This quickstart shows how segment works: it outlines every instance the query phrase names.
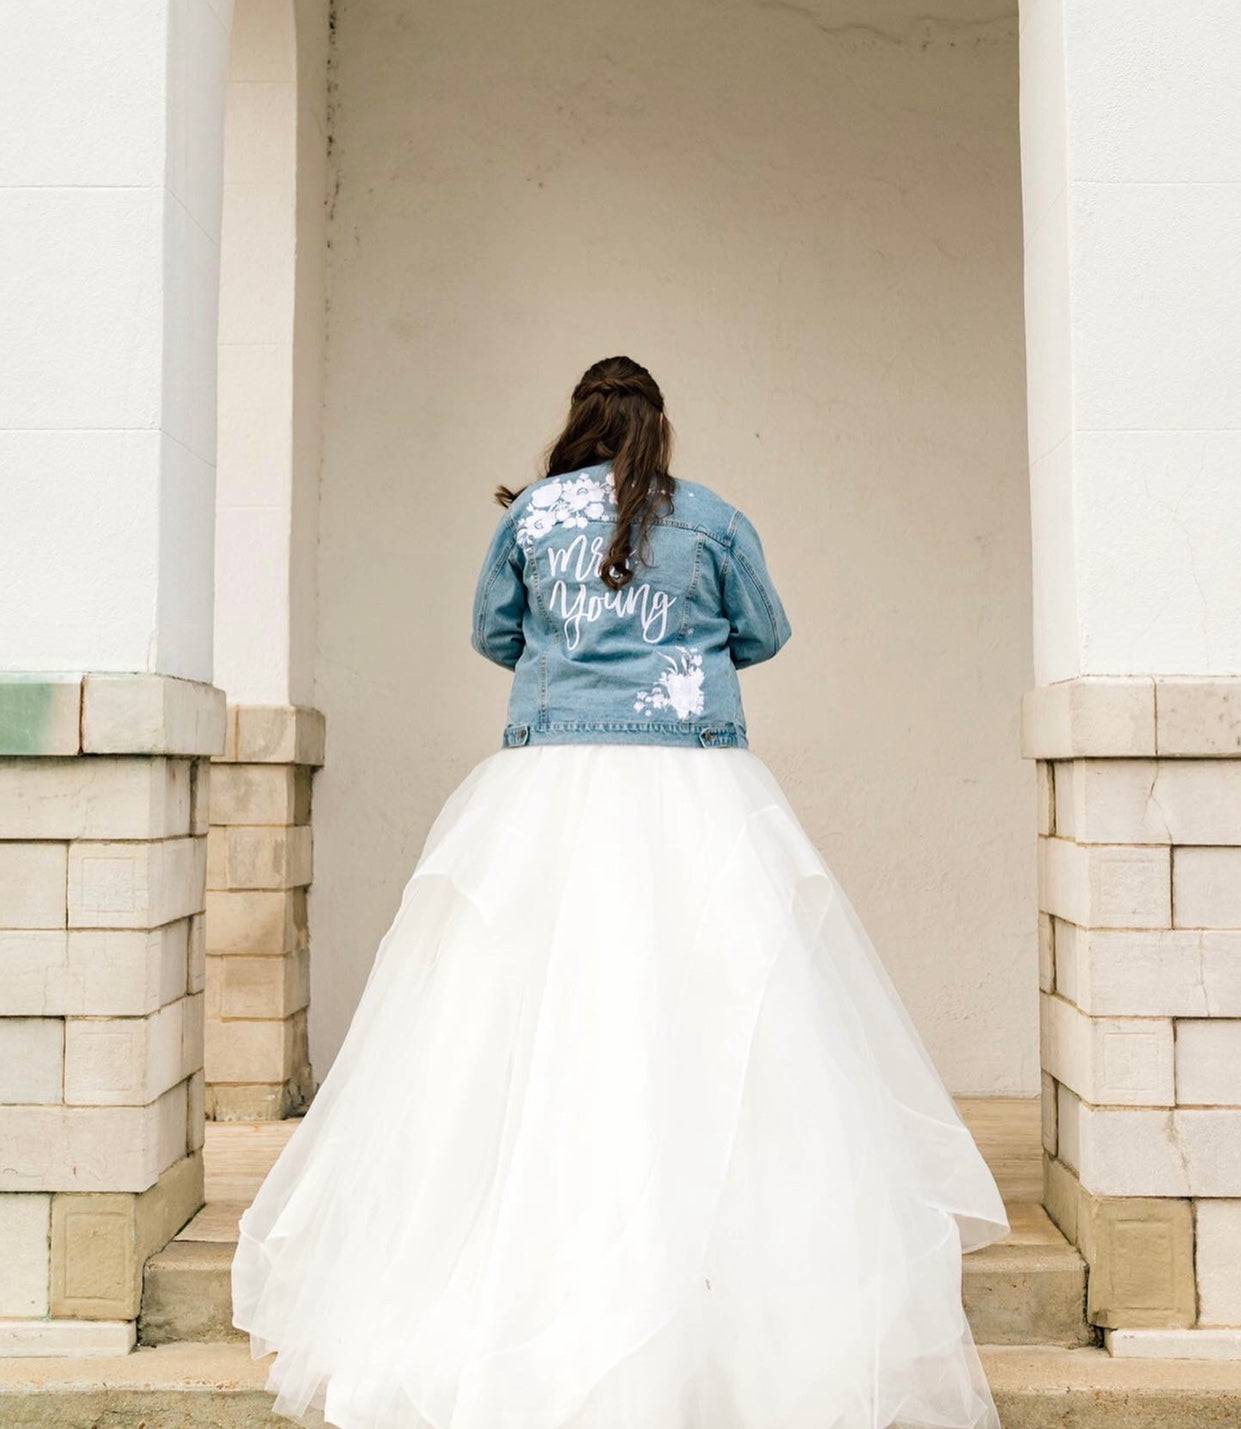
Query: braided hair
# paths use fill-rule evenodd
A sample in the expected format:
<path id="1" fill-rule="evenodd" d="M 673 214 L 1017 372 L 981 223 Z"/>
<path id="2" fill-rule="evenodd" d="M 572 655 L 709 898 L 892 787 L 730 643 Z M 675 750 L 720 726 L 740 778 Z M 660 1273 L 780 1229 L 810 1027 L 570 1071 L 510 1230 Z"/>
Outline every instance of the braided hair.
<path id="1" fill-rule="evenodd" d="M 627 356 L 615 356 L 600 360 L 587 369 L 573 390 L 567 424 L 547 452 L 544 476 L 556 476 L 605 460 L 612 461 L 617 510 L 611 544 L 600 564 L 600 577 L 609 588 L 619 591 L 633 579 L 632 556 L 649 561 L 649 530 L 657 516 L 672 514 L 675 481 L 668 469 L 673 431 L 666 417 L 662 393 L 648 370 Z M 502 506 L 509 506 L 520 492 L 500 485 L 494 496 Z"/>

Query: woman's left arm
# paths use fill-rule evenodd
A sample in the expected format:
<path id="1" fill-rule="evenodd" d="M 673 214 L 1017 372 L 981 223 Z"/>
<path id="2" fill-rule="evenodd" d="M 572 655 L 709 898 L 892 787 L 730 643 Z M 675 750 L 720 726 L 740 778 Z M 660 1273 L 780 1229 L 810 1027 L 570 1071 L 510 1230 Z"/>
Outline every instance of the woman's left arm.
<path id="1" fill-rule="evenodd" d="M 472 647 L 480 654 L 507 669 L 514 669 L 524 647 L 523 623 L 527 600 L 524 579 L 524 553 L 517 541 L 514 523 L 506 510 L 497 527 L 478 576 L 473 605 Z"/>
<path id="2" fill-rule="evenodd" d="M 728 533 L 729 552 L 724 579 L 724 605 L 731 627 L 729 646 L 734 665 L 740 669 L 771 659 L 791 637 L 790 622 L 769 573 L 759 534 L 748 517 L 735 509 Z"/>

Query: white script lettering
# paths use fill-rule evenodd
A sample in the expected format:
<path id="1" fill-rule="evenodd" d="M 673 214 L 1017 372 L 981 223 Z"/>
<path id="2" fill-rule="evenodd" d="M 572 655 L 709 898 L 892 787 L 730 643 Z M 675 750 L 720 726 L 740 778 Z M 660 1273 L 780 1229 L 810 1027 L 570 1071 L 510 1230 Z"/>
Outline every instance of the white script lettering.
<path id="1" fill-rule="evenodd" d="M 563 615 L 567 649 L 575 649 L 579 642 L 582 622 L 594 623 L 608 612 L 621 619 L 636 619 L 641 627 L 643 640 L 648 643 L 658 643 L 666 637 L 670 608 L 678 599 L 645 583 L 638 585 L 633 582 L 616 592 L 605 586 L 602 594 L 588 592 L 585 582 L 597 576 L 605 553 L 605 538 L 597 536 L 588 543 L 584 535 L 579 535 L 565 547 L 547 549 L 549 573 L 554 579 L 550 597 L 551 611 Z M 559 576 L 569 574 L 571 565 L 574 586 Z"/>

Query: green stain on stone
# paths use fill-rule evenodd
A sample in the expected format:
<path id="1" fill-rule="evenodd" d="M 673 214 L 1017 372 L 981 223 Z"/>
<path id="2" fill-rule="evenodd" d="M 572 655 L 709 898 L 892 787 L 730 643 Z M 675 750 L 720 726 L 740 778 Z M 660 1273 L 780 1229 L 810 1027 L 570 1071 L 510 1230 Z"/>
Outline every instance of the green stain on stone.
<path id="1" fill-rule="evenodd" d="M 45 676 L 0 675 L 0 756 L 40 755 L 55 751 L 48 748 L 57 742 L 56 729 L 58 717 L 63 721 L 68 681 L 51 679 Z"/>

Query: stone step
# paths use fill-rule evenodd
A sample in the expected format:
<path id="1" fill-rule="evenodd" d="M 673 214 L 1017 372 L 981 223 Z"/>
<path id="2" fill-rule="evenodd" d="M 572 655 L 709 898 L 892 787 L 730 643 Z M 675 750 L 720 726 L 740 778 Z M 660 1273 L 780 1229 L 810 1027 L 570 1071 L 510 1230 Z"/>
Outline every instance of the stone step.
<path id="1" fill-rule="evenodd" d="M 1070 1349 L 1039 1346 L 985 1346 L 979 1352 L 1005 1429 L 1117 1429 L 1234 1429 L 1241 1424 L 1241 1370 L 1236 1361 L 1114 1358 L 1099 1347 Z"/>
<path id="2" fill-rule="evenodd" d="M 999 1244 L 969 1254 L 963 1261 L 962 1300 L 976 1342 L 981 1345 L 1044 1345 L 1062 1347 L 1093 1345 L 1097 1335 L 1086 1319 L 1086 1266 L 1080 1254 L 1067 1243 L 1059 1248 Z"/>
<path id="3" fill-rule="evenodd" d="M 137 1334 L 140 1344 L 154 1346 L 180 1341 L 226 1341 L 247 1338 L 232 1325 L 230 1266 L 236 1244 L 223 1241 L 193 1241 L 176 1239 L 146 1262 Z"/>
<path id="4" fill-rule="evenodd" d="M 970 1253 L 963 1258 L 962 1299 L 975 1339 L 980 1345 L 1044 1345 L 1068 1347 L 1096 1344 L 1097 1334 L 1086 1318 L 1087 1267 L 1080 1253 L 1064 1239 L 1041 1206 L 1009 1206 L 1013 1234 L 1003 1241 Z"/>
<path id="5" fill-rule="evenodd" d="M 983 1345 L 1046 1344 L 1065 1347 L 1092 1344 L 1095 1337 L 1085 1318 L 1086 1266 L 1038 1204 L 1043 1184 L 1038 1099 L 961 1099 L 957 1104 L 994 1173 L 1008 1207 L 1012 1234 L 1003 1242 L 968 1255 L 963 1264 L 963 1300 L 977 1341 Z M 207 1124 L 205 1154 L 207 1203 L 170 1244 L 147 1262 L 138 1338 L 144 1344 L 159 1345 L 181 1340 L 203 1341 L 245 1338 L 231 1324 L 230 1271 L 238 1219 L 299 1122 L 294 1117 L 277 1122 Z"/>
<path id="6" fill-rule="evenodd" d="M 1065 1346 L 1092 1344 L 1094 1335 L 1085 1318 L 1085 1265 L 1077 1251 L 1067 1244 L 1040 1206 L 1027 1204 L 1010 1207 L 1011 1236 L 1005 1241 L 968 1254 L 963 1261 L 963 1300 L 976 1340 L 981 1344 L 1043 1344 Z M 138 1338 L 146 1346 L 178 1341 L 225 1341 L 245 1337 L 231 1325 L 231 1262 L 235 1248 L 236 1222 L 245 1202 L 209 1203 L 166 1248 L 147 1261 Z"/>
<path id="7" fill-rule="evenodd" d="M 131 1355 L 92 1359 L 23 1358 L 0 1360 L 0 1423 L 7 1429 L 136 1429 L 281 1429 L 290 1422 L 269 1412 L 272 1398 L 263 1388 L 270 1358 L 252 1359 L 244 1343 L 184 1343 L 135 1350 Z M 1235 1362 L 1115 1359 L 1097 1348 L 984 1347 L 980 1354 L 1006 1429 L 1223 1429 L 1241 1424 L 1241 1375 Z"/>

